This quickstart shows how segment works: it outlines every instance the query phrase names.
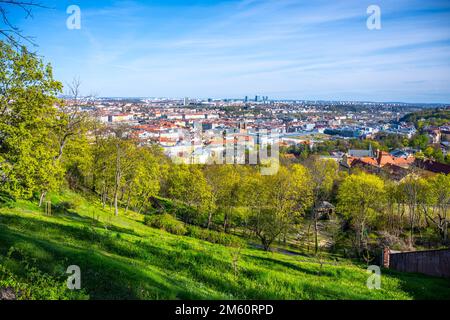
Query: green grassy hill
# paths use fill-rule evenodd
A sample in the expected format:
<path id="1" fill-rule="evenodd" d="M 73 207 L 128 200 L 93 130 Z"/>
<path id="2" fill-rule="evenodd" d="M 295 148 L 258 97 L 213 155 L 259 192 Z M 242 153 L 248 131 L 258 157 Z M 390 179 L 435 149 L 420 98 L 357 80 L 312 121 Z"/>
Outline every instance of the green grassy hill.
<path id="1" fill-rule="evenodd" d="M 46 216 L 36 204 L 26 201 L 19 201 L 10 207 L 0 208 L 0 288 L 13 288 L 24 299 L 407 299 L 450 298 L 450 281 L 416 274 L 403 274 L 383 269 L 381 290 L 369 290 L 366 285 L 368 275 L 364 267 L 348 260 L 324 260 L 322 266 L 315 257 L 266 252 L 248 247 L 241 250 L 236 264 L 236 249 L 183 236 L 177 236 L 143 225 L 143 215 L 132 212 L 120 212 L 119 218 L 111 215 L 109 208 L 102 209 L 101 205 L 70 192 L 59 195 L 52 195 L 52 203 L 57 205 L 68 201 L 76 204 L 76 208 Z M 82 277 L 80 292 L 66 289 L 66 270 L 69 265 L 80 265 Z"/>

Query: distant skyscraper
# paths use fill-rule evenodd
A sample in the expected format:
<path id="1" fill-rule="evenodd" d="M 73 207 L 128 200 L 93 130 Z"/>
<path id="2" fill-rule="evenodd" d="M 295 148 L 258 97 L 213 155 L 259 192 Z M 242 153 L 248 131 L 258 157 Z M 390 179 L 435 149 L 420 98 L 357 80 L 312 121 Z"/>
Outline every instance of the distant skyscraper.
<path id="1" fill-rule="evenodd" d="M 244 102 L 247 103 L 248 101 L 248 96 L 245 96 Z"/>
<path id="2" fill-rule="evenodd" d="M 259 98 L 256 94 L 255 98 L 255 102 L 258 102 L 258 98 Z"/>
<path id="3" fill-rule="evenodd" d="M 189 99 L 190 98 L 186 97 L 184 99 L 184 106 L 187 106 L 189 103 Z"/>

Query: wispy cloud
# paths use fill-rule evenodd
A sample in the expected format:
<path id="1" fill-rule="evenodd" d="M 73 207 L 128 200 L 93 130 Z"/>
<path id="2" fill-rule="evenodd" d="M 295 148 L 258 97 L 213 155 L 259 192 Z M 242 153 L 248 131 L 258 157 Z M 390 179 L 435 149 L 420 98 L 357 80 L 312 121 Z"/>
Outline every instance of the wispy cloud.
<path id="1" fill-rule="evenodd" d="M 425 2 L 416 0 L 377 1 L 382 11 L 382 30 L 370 31 L 366 28 L 366 9 L 373 1 L 359 0 L 334 1 L 278 0 L 261 0 L 223 1 L 214 0 L 106 1 L 99 4 L 85 0 L 80 3 L 83 19 L 81 32 L 51 28 L 59 18 L 63 22 L 65 8 L 42 17 L 39 23 L 43 28 L 30 28 L 42 42 L 41 47 L 44 55 L 55 64 L 56 74 L 66 80 L 75 72 L 83 78 L 85 85 L 109 95 L 231 96 L 260 93 L 293 98 L 322 98 L 334 95 L 334 99 L 349 99 L 353 91 L 355 98 L 364 97 L 375 100 L 421 100 L 450 101 L 450 4 L 446 1 L 434 0 Z"/>

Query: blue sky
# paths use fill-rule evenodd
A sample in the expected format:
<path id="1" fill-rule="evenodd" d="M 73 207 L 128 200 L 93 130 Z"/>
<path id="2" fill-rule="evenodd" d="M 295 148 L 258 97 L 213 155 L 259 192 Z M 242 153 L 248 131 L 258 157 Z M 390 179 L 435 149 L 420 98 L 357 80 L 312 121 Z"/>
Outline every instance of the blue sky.
<path id="1" fill-rule="evenodd" d="M 38 53 L 53 65 L 56 78 L 66 82 L 75 76 L 81 78 L 83 94 L 95 93 L 102 96 L 198 97 L 205 98 L 236 97 L 266 95 L 273 98 L 427 102 L 450 102 L 450 1 L 393 0 L 389 1 L 344 0 L 340 1 L 270 0 L 229 0 L 87 1 L 40 1 L 53 9 L 36 9 L 32 20 L 18 10 L 11 10 L 12 20 L 28 35 L 35 37 Z M 81 8 L 81 30 L 66 29 L 66 8 L 74 3 Z M 381 30 L 367 30 L 367 6 L 377 4 L 381 9 Z"/>

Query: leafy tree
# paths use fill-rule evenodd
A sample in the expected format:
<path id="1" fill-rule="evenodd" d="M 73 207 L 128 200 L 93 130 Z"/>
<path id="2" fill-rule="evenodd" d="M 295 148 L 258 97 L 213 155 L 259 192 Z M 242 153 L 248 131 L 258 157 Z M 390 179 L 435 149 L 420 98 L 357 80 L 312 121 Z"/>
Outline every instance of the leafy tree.
<path id="1" fill-rule="evenodd" d="M 126 178 L 129 177 L 136 164 L 137 148 L 135 141 L 129 138 L 124 128 L 117 127 L 110 131 L 106 131 L 101 134 L 97 135 L 93 157 L 94 157 L 94 166 L 93 170 L 95 175 L 94 182 L 96 185 L 95 190 L 100 190 L 103 205 L 104 207 L 109 198 L 111 208 L 114 205 L 114 212 L 116 216 L 118 215 L 119 201 L 119 194 L 123 195 L 123 191 L 128 182 Z"/>
<path id="2" fill-rule="evenodd" d="M 429 158 L 432 158 L 434 154 L 434 150 L 435 151 L 433 147 L 431 146 L 427 147 L 424 151 L 424 155 Z"/>
<path id="3" fill-rule="evenodd" d="M 446 164 L 450 164 L 450 153 L 447 153 L 444 159 L 444 163 Z"/>
<path id="4" fill-rule="evenodd" d="M 157 195 L 160 189 L 160 185 L 161 175 L 164 170 L 164 162 L 160 162 L 160 155 L 157 150 L 150 148 L 152 147 L 143 146 L 145 147 L 136 148 L 135 153 L 132 155 L 133 159 L 133 164 L 125 178 L 126 183 L 125 187 L 127 195 L 126 206 L 126 211 L 128 210 L 131 203 L 135 205 L 139 212 L 141 212 L 149 197 Z"/>
<path id="5" fill-rule="evenodd" d="M 118 203 L 119 193 L 122 188 L 126 182 L 125 177 L 132 169 L 135 163 L 133 162 L 136 150 L 136 147 L 133 142 L 129 140 L 125 140 L 120 136 L 115 136 L 117 137 L 110 138 L 109 142 L 113 145 L 114 152 L 113 153 L 113 162 L 111 163 L 114 170 L 114 184 L 113 199 L 114 205 L 115 215 L 118 216 Z"/>
<path id="6" fill-rule="evenodd" d="M 436 161 L 441 163 L 445 162 L 444 154 L 443 153 L 441 149 L 439 148 L 435 148 L 437 149 L 434 149 L 433 157 Z"/>
<path id="7" fill-rule="evenodd" d="M 322 201 L 326 200 L 330 197 L 335 179 L 337 178 L 338 171 L 338 167 L 337 163 L 333 160 L 328 160 L 322 159 L 315 157 L 308 163 L 308 167 L 310 174 L 310 179 L 312 188 L 313 198 L 313 213 L 315 248 L 315 252 L 318 253 L 318 221 L 319 217 L 318 208 Z"/>
<path id="8" fill-rule="evenodd" d="M 416 135 L 411 139 L 410 146 L 418 149 L 423 150 L 427 148 L 429 141 L 429 139 L 427 135 L 423 134 L 419 134 L 417 135 Z"/>
<path id="9" fill-rule="evenodd" d="M 223 212 L 223 228 L 226 233 L 232 222 L 233 214 L 237 207 L 241 205 L 243 194 L 242 181 L 247 173 L 241 168 L 234 165 L 214 165 L 212 166 L 208 166 L 205 170 L 205 175 L 210 186 L 211 186 L 216 205 L 218 211 Z M 209 228 L 212 218 L 209 214 L 207 226 Z"/>
<path id="10" fill-rule="evenodd" d="M 0 41 L 0 178 L 1 182 L 0 189 L 19 197 L 29 198 L 36 192 L 41 194 L 41 203 L 47 191 L 58 188 L 61 181 L 63 172 L 59 159 L 58 136 L 54 129 L 66 119 L 58 106 L 57 94 L 62 90 L 62 84 L 54 80 L 51 65 L 45 65 L 24 47 L 18 50 L 13 49 L 10 45 Z"/>
<path id="11" fill-rule="evenodd" d="M 86 134 L 79 134 L 74 136 L 66 142 L 61 160 L 65 174 L 66 179 L 70 188 L 77 190 L 93 185 L 92 176 L 92 171 L 95 166 L 94 161 L 94 148 L 91 144 Z"/>
<path id="12" fill-rule="evenodd" d="M 305 167 L 296 164 L 289 170 L 284 167 L 280 167 L 278 172 L 274 175 L 262 176 L 258 173 L 248 179 L 246 197 L 251 210 L 249 221 L 249 225 L 261 242 L 265 250 L 268 250 L 275 239 L 280 235 L 289 231 L 293 225 L 298 219 L 312 203 L 312 194 L 310 187 L 308 173 Z"/>
<path id="13" fill-rule="evenodd" d="M 425 156 L 423 152 L 419 151 L 420 152 L 416 152 L 415 155 L 414 155 L 416 159 L 423 159 L 421 160 L 425 159 Z"/>
<path id="14" fill-rule="evenodd" d="M 432 201 L 435 210 L 432 216 L 426 210 L 425 212 L 430 220 L 436 227 L 444 242 L 447 243 L 448 239 L 448 229 L 450 222 L 450 220 L 448 216 L 448 212 L 450 204 L 450 176 L 442 174 L 439 174 L 430 179 L 430 189 Z"/>
<path id="15" fill-rule="evenodd" d="M 403 229 L 403 216 L 405 212 L 405 208 L 406 198 L 401 187 L 395 182 L 389 180 L 385 182 L 386 198 L 386 208 L 385 215 L 386 213 L 385 221 L 387 224 L 387 230 L 388 230 L 394 233 L 394 235 L 398 236 L 402 233 Z"/>
<path id="16" fill-rule="evenodd" d="M 185 222 L 192 222 L 198 218 L 201 213 L 208 212 L 213 204 L 212 200 L 211 187 L 209 186 L 203 173 L 198 166 L 181 164 L 182 165 L 173 165 L 169 168 L 167 181 L 165 186 L 167 195 L 171 198 L 182 202 L 191 207 L 196 209 L 197 216 L 193 217 L 187 216 L 184 217 Z"/>
<path id="17" fill-rule="evenodd" d="M 421 203 L 425 203 L 428 201 L 423 198 L 427 196 L 427 181 L 421 178 L 413 172 L 403 180 L 399 187 L 404 197 L 407 207 L 409 230 L 409 246 L 412 248 L 414 244 L 414 229 L 417 223 L 420 219 L 421 211 L 417 209 Z"/>

